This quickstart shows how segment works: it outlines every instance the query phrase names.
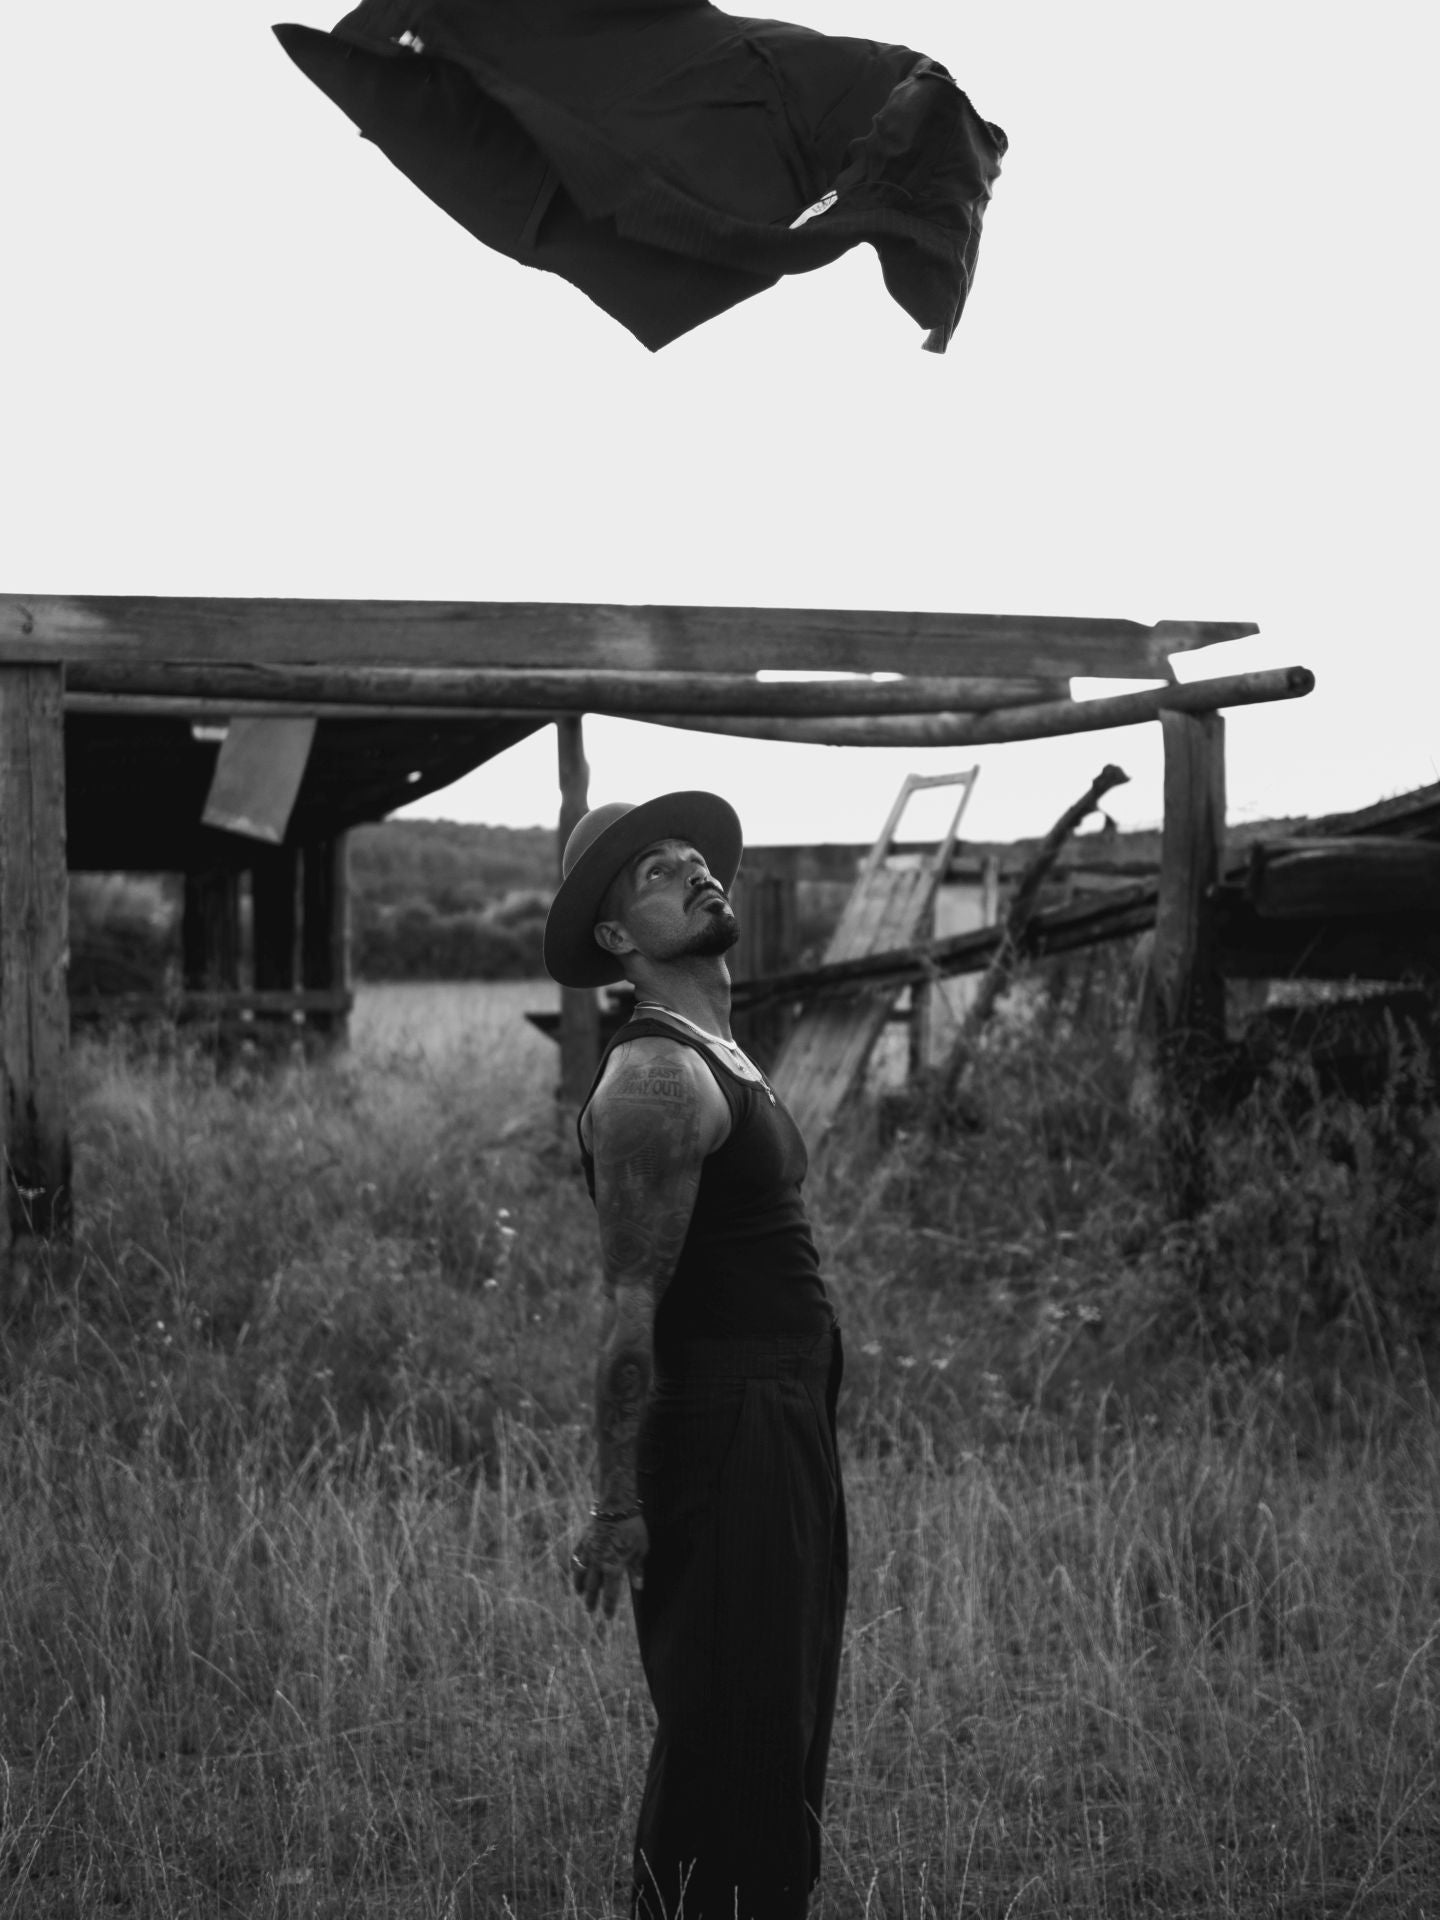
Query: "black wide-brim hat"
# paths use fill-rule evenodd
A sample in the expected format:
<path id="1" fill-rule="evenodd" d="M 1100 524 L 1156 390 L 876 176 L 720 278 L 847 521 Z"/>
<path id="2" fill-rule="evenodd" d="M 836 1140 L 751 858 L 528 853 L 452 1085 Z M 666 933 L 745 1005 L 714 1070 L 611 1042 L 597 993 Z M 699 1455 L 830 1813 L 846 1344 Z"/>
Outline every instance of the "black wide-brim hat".
<path id="1" fill-rule="evenodd" d="M 588 811 L 572 831 L 562 857 L 562 883 L 549 910 L 544 937 L 544 962 L 551 977 L 564 986 L 588 989 L 614 983 L 625 977 L 619 961 L 595 943 L 594 929 L 605 893 L 627 862 L 657 841 L 674 838 L 689 842 L 704 858 L 710 872 L 728 892 L 739 868 L 744 837 L 737 812 L 722 797 L 700 789 L 668 793 L 637 805 L 616 801 Z"/>

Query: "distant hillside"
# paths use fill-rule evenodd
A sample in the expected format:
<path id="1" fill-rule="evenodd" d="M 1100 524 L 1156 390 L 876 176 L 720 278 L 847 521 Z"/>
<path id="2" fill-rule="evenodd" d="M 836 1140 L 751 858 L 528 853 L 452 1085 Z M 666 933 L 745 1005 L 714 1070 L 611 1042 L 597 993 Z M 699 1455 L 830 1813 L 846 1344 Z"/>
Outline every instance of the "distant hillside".
<path id="1" fill-rule="evenodd" d="M 350 839 L 353 963 L 361 980 L 518 978 L 542 973 L 541 938 L 556 868 L 555 833 L 548 828 L 513 828 L 441 821 L 393 820 L 355 830 Z"/>

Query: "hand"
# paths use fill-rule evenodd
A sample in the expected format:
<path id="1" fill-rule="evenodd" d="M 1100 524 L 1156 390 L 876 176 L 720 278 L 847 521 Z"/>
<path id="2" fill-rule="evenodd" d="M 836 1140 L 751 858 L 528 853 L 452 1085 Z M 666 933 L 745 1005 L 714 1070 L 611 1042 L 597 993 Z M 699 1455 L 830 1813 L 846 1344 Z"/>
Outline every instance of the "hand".
<path id="1" fill-rule="evenodd" d="M 599 1600 L 607 1619 L 614 1617 L 623 1579 L 628 1578 L 631 1588 L 637 1591 L 643 1587 L 643 1564 L 649 1548 L 648 1530 L 641 1514 L 620 1521 L 590 1520 L 571 1559 L 571 1571 L 575 1593 L 583 1599 L 587 1610 L 593 1613 Z"/>

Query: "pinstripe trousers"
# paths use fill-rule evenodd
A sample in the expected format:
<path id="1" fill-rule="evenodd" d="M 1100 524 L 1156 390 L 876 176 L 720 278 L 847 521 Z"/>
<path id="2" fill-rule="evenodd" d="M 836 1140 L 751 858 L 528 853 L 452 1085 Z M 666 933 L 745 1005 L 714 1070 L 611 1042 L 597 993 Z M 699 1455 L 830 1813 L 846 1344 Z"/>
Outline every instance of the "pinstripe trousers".
<path id="1" fill-rule="evenodd" d="M 651 1540 L 643 1588 L 633 1596 L 640 1651 L 658 1721 L 635 1839 L 633 1920 L 802 1920 L 819 1872 L 821 1811 L 838 1676 L 848 1574 L 846 1519 L 836 1444 L 836 1406 L 843 1362 L 838 1326 L 814 1338 L 693 1341 L 658 1352 L 655 1386 L 640 1437 L 639 1478 Z"/>

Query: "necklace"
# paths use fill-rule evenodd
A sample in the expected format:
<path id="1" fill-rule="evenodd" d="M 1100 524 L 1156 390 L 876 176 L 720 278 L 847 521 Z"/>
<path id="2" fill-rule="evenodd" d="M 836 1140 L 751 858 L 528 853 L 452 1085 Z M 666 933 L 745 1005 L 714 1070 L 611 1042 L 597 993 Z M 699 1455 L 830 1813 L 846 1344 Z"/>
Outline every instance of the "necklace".
<path id="1" fill-rule="evenodd" d="M 687 1026 L 700 1038 L 725 1050 L 739 1066 L 737 1070 L 742 1078 L 754 1077 L 765 1091 L 771 1103 L 775 1105 L 776 1097 L 765 1077 L 734 1040 L 709 1031 L 676 1010 L 654 1002 L 641 1002 L 636 1000 L 635 1013 L 647 1010 L 661 1013 Z"/>

